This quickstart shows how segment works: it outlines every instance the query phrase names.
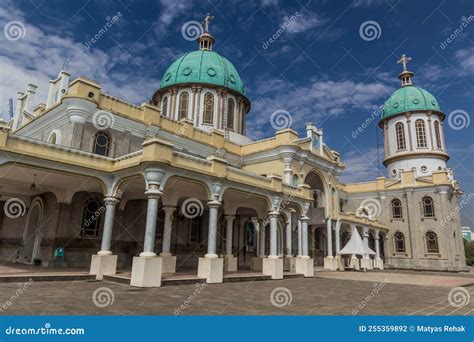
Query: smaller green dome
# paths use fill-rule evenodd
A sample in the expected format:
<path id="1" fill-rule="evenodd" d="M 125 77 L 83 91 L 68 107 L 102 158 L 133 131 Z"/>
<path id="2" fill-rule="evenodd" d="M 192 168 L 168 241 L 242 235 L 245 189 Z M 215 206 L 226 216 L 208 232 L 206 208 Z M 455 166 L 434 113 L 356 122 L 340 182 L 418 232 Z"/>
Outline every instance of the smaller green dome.
<path id="1" fill-rule="evenodd" d="M 432 94 L 421 88 L 410 85 L 411 86 L 405 86 L 395 91 L 384 104 L 384 108 L 381 120 L 383 120 L 387 118 L 401 113 L 415 111 L 421 111 L 425 110 L 441 112 L 438 102 Z"/>
<path id="2" fill-rule="evenodd" d="M 231 62 L 214 51 L 204 50 L 198 50 L 187 53 L 172 63 L 165 72 L 160 84 L 160 89 L 177 84 L 190 83 L 201 83 L 222 86 L 236 91 L 245 96 L 245 92 L 243 83 L 235 67 Z"/>

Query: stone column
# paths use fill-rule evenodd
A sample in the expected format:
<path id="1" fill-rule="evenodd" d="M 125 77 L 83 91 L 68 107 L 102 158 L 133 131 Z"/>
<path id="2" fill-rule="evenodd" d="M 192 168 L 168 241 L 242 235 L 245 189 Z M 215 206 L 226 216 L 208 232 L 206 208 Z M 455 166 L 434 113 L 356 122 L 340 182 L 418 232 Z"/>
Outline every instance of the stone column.
<path id="1" fill-rule="evenodd" d="M 301 255 L 298 256 L 295 261 L 295 272 L 300 273 L 304 275 L 304 277 L 314 277 L 314 270 L 313 259 L 310 258 L 308 254 L 308 228 L 309 218 L 305 215 L 300 218 L 301 226 L 301 232 L 302 248 Z"/>
<path id="2" fill-rule="evenodd" d="M 164 206 L 163 209 L 165 213 L 164 230 L 163 234 L 162 251 L 159 256 L 163 258 L 163 264 L 162 273 L 175 273 L 176 269 L 176 256 L 173 256 L 170 251 L 173 219 L 173 214 L 177 207 L 171 206 Z"/>
<path id="3" fill-rule="evenodd" d="M 327 238 L 327 255 L 324 259 L 324 268 L 326 269 L 333 270 L 337 270 L 337 265 L 336 260 L 333 255 L 332 240 L 332 220 L 330 217 L 327 221 L 327 234 L 326 232 Z"/>
<path id="4" fill-rule="evenodd" d="M 207 203 L 209 208 L 209 215 L 208 238 L 207 254 L 203 257 L 199 258 L 198 271 L 198 277 L 206 278 L 208 283 L 222 283 L 223 281 L 224 262 L 223 258 L 219 258 L 216 253 L 217 237 L 217 228 L 218 210 L 221 204 L 222 203 L 216 200 L 212 200 Z"/>
<path id="5" fill-rule="evenodd" d="M 260 236 L 259 240 L 260 246 L 259 244 L 260 253 L 259 253 L 261 257 L 265 257 L 266 256 L 265 245 L 266 244 L 265 227 L 263 220 L 259 220 L 259 234 Z"/>
<path id="6" fill-rule="evenodd" d="M 379 269 L 383 269 L 383 261 L 380 257 L 380 234 L 378 228 L 375 232 L 375 237 L 374 235 L 375 240 L 376 256 L 375 263 L 374 267 Z"/>
<path id="7" fill-rule="evenodd" d="M 264 275 L 270 275 L 272 279 L 283 279 L 283 259 L 278 258 L 277 245 L 277 228 L 278 212 L 273 211 L 269 213 L 270 227 L 270 252 L 268 257 L 263 260 L 262 270 Z"/>
<path id="8" fill-rule="evenodd" d="M 237 258 L 234 257 L 232 252 L 233 238 L 232 240 L 233 234 L 233 227 L 235 216 L 229 215 L 225 215 L 226 225 L 226 243 L 224 263 L 224 271 L 233 272 L 237 272 Z"/>
<path id="9" fill-rule="evenodd" d="M 293 211 L 289 210 L 286 213 L 287 217 L 285 231 L 285 250 L 284 269 L 285 271 L 289 271 L 294 272 L 295 270 L 295 258 L 293 257 L 292 246 L 292 212 Z"/>
<path id="10" fill-rule="evenodd" d="M 156 223 L 158 211 L 158 201 L 162 194 L 160 187 L 160 183 L 164 176 L 164 171 L 157 169 L 147 169 L 145 172 L 145 178 L 147 186 L 145 193 L 148 199 L 146 225 L 145 229 L 144 248 L 142 253 L 137 257 L 133 258 L 131 281 L 129 285 L 139 287 L 156 287 L 161 286 L 162 262 L 162 257 L 158 257 L 154 251 L 156 234 Z"/>
<path id="11" fill-rule="evenodd" d="M 104 226 L 101 245 L 101 249 L 96 255 L 92 255 L 90 270 L 90 274 L 95 275 L 97 280 L 102 280 L 104 275 L 112 275 L 116 273 L 117 261 L 117 255 L 112 255 L 111 245 L 116 204 L 120 201 L 115 197 L 109 196 L 104 198 L 105 210 Z"/>
<path id="12" fill-rule="evenodd" d="M 298 255 L 296 256 L 301 256 L 303 255 L 302 244 L 302 233 L 301 224 L 301 220 L 299 219 L 297 224 L 298 224 L 297 228 L 298 240 Z"/>
<path id="13" fill-rule="evenodd" d="M 301 220 L 302 241 L 302 256 L 304 257 L 308 257 L 308 221 L 309 221 L 306 217 L 302 217 Z"/>
<path id="14" fill-rule="evenodd" d="M 284 170 L 284 174 L 283 183 L 286 184 L 290 185 L 292 184 L 292 180 L 293 172 L 291 161 L 292 163 L 292 157 L 285 156 L 284 158 L 283 156 Z"/>
<path id="15" fill-rule="evenodd" d="M 363 255 L 361 267 L 368 269 L 372 269 L 372 262 L 369 255 L 368 254 L 364 254 L 366 255 Z M 367 226 L 364 226 L 363 229 L 363 238 L 364 244 L 368 249 L 369 247 L 368 241 L 369 235 L 369 230 Z"/>
<path id="16" fill-rule="evenodd" d="M 336 264 L 339 270 L 344 271 L 345 268 L 344 267 L 343 261 L 340 255 L 339 254 L 341 248 L 340 241 L 340 234 L 341 220 L 337 220 L 335 228 L 335 236 L 336 260 Z"/>

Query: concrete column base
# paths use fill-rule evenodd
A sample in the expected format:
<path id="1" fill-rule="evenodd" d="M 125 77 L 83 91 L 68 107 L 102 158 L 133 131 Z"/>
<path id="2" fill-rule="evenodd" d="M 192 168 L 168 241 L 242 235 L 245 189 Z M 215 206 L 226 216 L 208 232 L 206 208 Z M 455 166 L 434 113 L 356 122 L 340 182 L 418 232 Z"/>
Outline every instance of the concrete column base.
<path id="1" fill-rule="evenodd" d="M 224 258 L 224 271 L 227 272 L 237 272 L 237 258 L 232 255 L 225 255 Z"/>
<path id="2" fill-rule="evenodd" d="M 337 268 L 340 271 L 345 271 L 344 258 L 342 256 L 338 255 L 335 257 Z"/>
<path id="3" fill-rule="evenodd" d="M 283 260 L 284 262 L 284 271 L 288 271 L 294 273 L 296 272 L 296 262 L 297 258 L 292 256 L 291 257 L 287 257 L 285 256 Z"/>
<path id="4" fill-rule="evenodd" d="M 160 254 L 160 256 L 162 259 L 162 274 L 168 273 L 167 274 L 176 272 L 176 256 L 170 255 L 171 254 L 166 255 Z"/>
<path id="5" fill-rule="evenodd" d="M 258 256 L 260 257 L 252 257 L 251 264 L 251 269 L 255 271 L 262 271 L 263 269 L 263 259 L 266 257 L 262 257 Z"/>
<path id="6" fill-rule="evenodd" d="M 313 259 L 312 259 L 308 257 L 297 257 L 295 261 L 295 269 L 296 273 L 303 274 L 305 278 L 306 277 L 313 277 L 314 275 L 314 266 Z"/>
<path id="7" fill-rule="evenodd" d="M 215 257 L 209 258 L 211 257 L 200 257 L 198 265 L 198 277 L 202 278 L 206 278 L 208 283 L 222 283 L 223 281 L 224 259 Z"/>
<path id="8" fill-rule="evenodd" d="M 102 280 L 104 275 L 112 275 L 116 274 L 117 263 L 118 255 L 92 255 L 90 270 L 90 275 L 96 275 L 96 280 Z"/>
<path id="9" fill-rule="evenodd" d="M 324 269 L 335 271 L 337 270 L 337 263 L 336 259 L 332 256 L 329 256 L 324 258 Z"/>
<path id="10" fill-rule="evenodd" d="M 263 259 L 262 272 L 265 275 L 270 275 L 272 280 L 273 279 L 283 279 L 283 259 L 281 259 L 277 257 L 268 257 Z"/>
<path id="11" fill-rule="evenodd" d="M 156 256 L 146 257 L 140 256 L 133 258 L 132 270 L 131 279 L 130 285 L 137 287 L 161 287 L 162 262 L 162 258 Z"/>
<path id="12" fill-rule="evenodd" d="M 350 262 L 350 263 L 349 267 L 353 269 L 358 270 L 360 269 L 360 263 L 358 258 L 356 257 L 351 257 Z"/>
<path id="13" fill-rule="evenodd" d="M 362 258 L 360 261 L 360 268 L 364 269 L 364 268 L 368 270 L 372 270 L 373 268 L 372 263 L 372 259 L 368 258 Z"/>
<path id="14" fill-rule="evenodd" d="M 384 269 L 384 263 L 382 259 L 381 258 L 378 258 L 374 259 L 374 268 L 382 270 Z"/>

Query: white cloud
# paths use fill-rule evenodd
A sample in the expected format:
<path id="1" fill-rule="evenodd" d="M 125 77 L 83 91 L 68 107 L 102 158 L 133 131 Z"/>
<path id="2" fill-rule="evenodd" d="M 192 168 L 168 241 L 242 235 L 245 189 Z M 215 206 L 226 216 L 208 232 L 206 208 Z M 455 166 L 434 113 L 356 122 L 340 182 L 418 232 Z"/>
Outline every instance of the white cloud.
<path id="1" fill-rule="evenodd" d="M 272 135 L 273 131 L 263 131 L 262 128 L 269 126 L 271 114 L 275 111 L 283 109 L 291 113 L 293 123 L 291 128 L 301 130 L 307 122 L 311 121 L 317 124 L 331 116 L 338 116 L 352 110 L 362 110 L 368 113 L 373 111 L 373 106 L 382 104 L 385 99 L 390 95 L 392 88 L 377 82 L 367 83 L 362 83 L 349 80 L 333 81 L 308 79 L 308 85 L 302 86 L 294 86 L 289 82 L 282 79 L 262 78 L 261 82 L 256 85 L 252 92 L 261 97 L 252 98 L 252 109 L 249 115 L 248 134 L 253 138 L 261 138 Z"/>
<path id="2" fill-rule="evenodd" d="M 323 18 L 316 13 L 308 11 L 304 13 L 298 13 L 298 15 L 295 15 L 295 20 L 290 20 L 292 19 L 287 17 L 284 19 L 288 24 L 286 31 L 291 34 L 296 34 L 304 32 L 309 30 L 315 28 L 319 27 L 323 25 L 327 22 L 327 19 Z"/>
<path id="3" fill-rule="evenodd" d="M 351 148 L 350 152 L 347 153 L 342 156 L 342 160 L 346 167 L 346 168 L 341 177 L 341 181 L 345 183 L 349 183 L 369 181 L 373 181 L 378 176 L 377 165 L 377 148 L 372 147 L 370 148 L 366 148 L 359 150 Z M 386 169 L 381 165 L 381 170 L 382 172 Z"/>
<path id="4" fill-rule="evenodd" d="M 457 61 L 464 71 L 469 74 L 474 74 L 474 48 L 468 48 L 459 50 L 455 53 L 455 57 Z"/>

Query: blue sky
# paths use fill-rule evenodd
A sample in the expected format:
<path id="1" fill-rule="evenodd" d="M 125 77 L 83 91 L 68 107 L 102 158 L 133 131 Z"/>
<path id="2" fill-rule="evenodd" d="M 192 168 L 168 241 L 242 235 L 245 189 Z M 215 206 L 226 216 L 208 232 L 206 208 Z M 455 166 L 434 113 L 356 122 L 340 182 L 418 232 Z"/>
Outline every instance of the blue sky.
<path id="1" fill-rule="evenodd" d="M 292 115 L 292 128 L 303 134 L 305 123 L 311 121 L 324 129 L 325 141 L 331 148 L 340 152 L 347 167 L 342 181 L 367 181 L 377 176 L 377 168 L 385 175 L 385 168 L 377 164 L 376 133 L 376 120 L 355 137 L 354 133 L 400 84 L 397 76 L 402 67 L 395 62 L 404 53 L 413 58 L 408 67 L 415 72 L 414 84 L 428 90 L 436 96 L 445 114 L 464 110 L 464 117 L 470 120 L 474 112 L 474 16 L 473 1 L 410 1 L 380 0 L 330 1 L 280 1 L 276 0 L 246 1 L 140 1 L 136 0 L 104 1 L 10 1 L 0 0 L 0 27 L 16 19 L 25 25 L 24 37 L 13 42 L 0 35 L 0 100 L 2 111 L 6 110 L 8 99 L 31 82 L 39 86 L 37 102 L 44 102 L 49 79 L 55 77 L 65 62 L 72 77 L 84 76 L 100 83 L 105 92 L 138 104 L 150 99 L 168 65 L 183 53 L 197 48 L 197 43 L 183 38 L 182 27 L 192 20 L 202 21 L 207 11 L 216 16 L 209 29 L 216 39 L 214 49 L 233 62 L 239 71 L 253 106 L 248 118 L 248 134 L 255 139 L 271 136 L 275 131 L 270 124 L 270 115 L 277 110 L 286 110 Z M 474 123 L 461 123 L 462 129 L 453 129 L 445 122 L 445 130 L 447 145 L 451 156 L 450 165 L 466 194 L 474 193 Z M 463 224 L 474 226 L 474 202 L 463 207 Z M 118 18 L 93 44 L 89 43 L 114 15 Z M 369 21 L 375 31 L 375 35 L 361 33 L 360 27 Z"/>

